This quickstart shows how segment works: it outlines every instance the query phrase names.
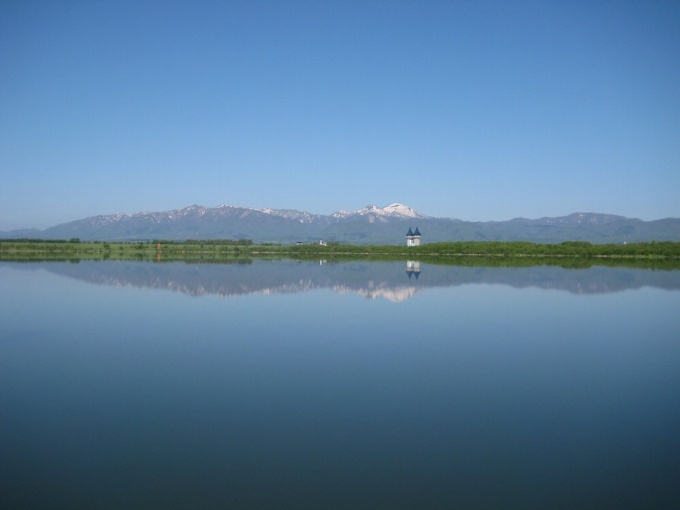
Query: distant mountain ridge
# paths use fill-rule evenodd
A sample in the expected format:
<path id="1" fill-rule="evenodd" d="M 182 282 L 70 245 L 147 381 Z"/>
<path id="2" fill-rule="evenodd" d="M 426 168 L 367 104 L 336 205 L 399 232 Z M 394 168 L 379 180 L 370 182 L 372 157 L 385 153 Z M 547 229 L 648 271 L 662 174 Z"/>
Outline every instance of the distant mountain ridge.
<path id="1" fill-rule="evenodd" d="M 655 241 L 680 241 L 680 218 L 671 218 L 649 221 L 608 214 L 590 213 L 574 213 L 567 216 L 534 219 L 518 218 L 504 221 L 473 222 L 456 219 L 431 217 L 401 203 L 393 203 L 383 207 L 369 205 L 355 211 L 339 211 L 329 215 L 316 214 L 297 210 L 241 207 L 228 205 L 209 207 L 195 205 L 163 212 L 140 212 L 132 214 L 121 213 L 95 216 L 57 225 L 44 230 L 28 229 L 0 233 L 1 238 L 30 238 L 63 239 L 78 238 L 89 241 L 116 241 L 208 239 L 250 239 L 257 243 L 268 242 L 283 243 L 330 241 L 359 244 L 403 244 L 408 228 L 418 227 L 423 236 L 422 243 L 449 241 L 525 241 L 549 243 L 578 240 L 600 243 Z"/>

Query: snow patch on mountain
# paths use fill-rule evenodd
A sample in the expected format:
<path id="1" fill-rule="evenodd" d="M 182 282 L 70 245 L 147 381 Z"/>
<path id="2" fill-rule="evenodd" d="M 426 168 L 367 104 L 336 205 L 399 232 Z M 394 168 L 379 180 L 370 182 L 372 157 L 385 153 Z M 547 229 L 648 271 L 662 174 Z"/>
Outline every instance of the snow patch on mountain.
<path id="1" fill-rule="evenodd" d="M 340 210 L 332 214 L 331 217 L 341 219 L 341 218 L 345 218 L 350 216 L 354 213 L 349 211 L 344 210 Z"/>
<path id="2" fill-rule="evenodd" d="M 283 209 L 260 208 L 258 209 L 252 209 L 255 211 L 272 216 L 281 217 L 287 219 L 295 220 L 301 223 L 311 223 L 320 216 L 318 215 L 303 211 Z"/>

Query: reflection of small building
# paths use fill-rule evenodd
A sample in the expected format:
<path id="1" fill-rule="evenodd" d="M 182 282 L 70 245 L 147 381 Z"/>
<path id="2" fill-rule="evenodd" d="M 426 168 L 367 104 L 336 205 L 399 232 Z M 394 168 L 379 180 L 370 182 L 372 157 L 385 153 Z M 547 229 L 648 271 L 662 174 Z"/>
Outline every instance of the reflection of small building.
<path id="1" fill-rule="evenodd" d="M 421 235 L 417 226 L 414 232 L 410 227 L 406 235 L 406 244 L 408 247 L 417 246 L 421 245 Z"/>
<path id="2" fill-rule="evenodd" d="M 418 261 L 412 261 L 408 260 L 406 266 L 406 272 L 410 280 L 414 274 L 416 279 L 418 279 L 420 272 L 420 262 Z"/>

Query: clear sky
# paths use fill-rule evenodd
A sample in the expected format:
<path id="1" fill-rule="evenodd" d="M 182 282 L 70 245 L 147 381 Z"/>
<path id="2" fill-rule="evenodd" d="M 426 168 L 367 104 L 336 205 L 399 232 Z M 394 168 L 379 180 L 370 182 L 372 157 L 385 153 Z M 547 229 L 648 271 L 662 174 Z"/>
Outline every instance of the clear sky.
<path id="1" fill-rule="evenodd" d="M 348 0 L 266 1 L 134 1 L 0 0 L 0 230 L 28 227 L 40 228 L 99 214 L 170 210 L 193 204 L 288 208 L 325 214 L 400 201 L 430 215 L 476 221 L 564 215 L 574 212 L 603 212 L 647 219 L 680 216 L 680 4 L 677 0 L 397 1 Z"/>

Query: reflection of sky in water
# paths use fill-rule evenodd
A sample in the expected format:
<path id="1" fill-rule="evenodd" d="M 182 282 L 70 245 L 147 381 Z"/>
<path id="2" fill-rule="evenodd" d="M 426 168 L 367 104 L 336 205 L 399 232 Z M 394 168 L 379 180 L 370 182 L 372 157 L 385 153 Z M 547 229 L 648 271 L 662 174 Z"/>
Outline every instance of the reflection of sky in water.
<path id="1" fill-rule="evenodd" d="M 18 271 L 0 266 L 0 426 L 0 477 L 4 488 L 0 501 L 18 506 L 211 507 L 431 508 L 456 506 L 469 507 L 669 507 L 680 500 L 677 484 L 680 416 L 680 324 L 677 292 L 646 288 L 610 294 L 583 295 L 495 284 L 432 287 L 399 304 L 321 288 L 304 293 L 193 298 L 187 295 L 139 288 L 95 285 L 40 270 Z"/>

